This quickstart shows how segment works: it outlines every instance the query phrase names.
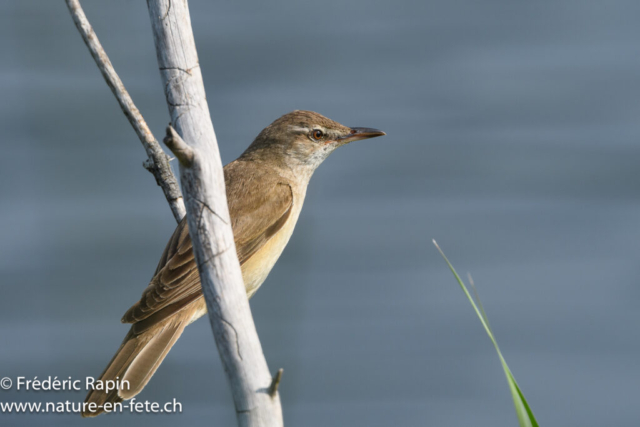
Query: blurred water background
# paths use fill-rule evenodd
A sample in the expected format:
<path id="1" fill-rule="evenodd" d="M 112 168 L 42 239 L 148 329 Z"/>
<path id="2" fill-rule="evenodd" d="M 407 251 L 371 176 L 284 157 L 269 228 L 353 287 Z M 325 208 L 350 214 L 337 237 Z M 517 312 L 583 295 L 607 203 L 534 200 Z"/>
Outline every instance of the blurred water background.
<path id="1" fill-rule="evenodd" d="M 499 362 L 476 317 L 430 240 L 435 237 L 460 272 L 472 272 L 503 351 L 542 426 L 637 426 L 639 385 L 640 177 L 640 2 L 563 0 L 533 2 L 453 0 L 235 2 L 191 0 L 192 19 L 212 115 L 225 163 L 237 157 L 265 125 L 292 109 L 312 109 L 348 125 L 382 128 L 388 136 L 339 149 L 315 174 L 297 230 L 274 271 L 251 303 L 270 369 L 285 368 L 281 391 L 285 420 L 288 426 L 513 426 L 517 422 Z M 0 376 L 79 378 L 99 375 L 128 330 L 118 320 L 144 289 L 175 223 L 160 190 L 142 165 L 144 151 L 105 84 L 61 1 L 13 1 L 0 2 L 0 128 L 2 132 L 0 167 Z M 108 426 L 236 425 L 232 402 L 207 320 L 190 326 L 139 398 L 163 403 L 175 398 L 184 405 L 182 415 L 107 415 L 88 422 L 75 415 L 0 415 L 0 425 Z M 83 1 L 86 11 L 122 79 L 159 139 L 168 121 L 145 2 L 129 0 Z M 0 392 L 0 401 L 82 401 L 85 392 Z"/>

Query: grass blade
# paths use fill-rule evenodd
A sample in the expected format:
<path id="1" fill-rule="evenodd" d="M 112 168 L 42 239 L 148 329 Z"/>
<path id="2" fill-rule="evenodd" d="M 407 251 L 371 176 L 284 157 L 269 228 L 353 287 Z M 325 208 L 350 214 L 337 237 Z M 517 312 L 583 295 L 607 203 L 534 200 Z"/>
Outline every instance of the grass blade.
<path id="1" fill-rule="evenodd" d="M 495 348 L 502 365 L 509 386 L 520 427 L 538 427 L 538 424 L 529 405 L 508 366 L 500 350 L 496 340 L 490 327 L 488 319 L 470 275 L 469 276 L 470 283 L 475 293 L 478 304 L 476 304 L 464 283 L 448 259 L 435 240 L 432 241 L 447 264 L 462 289 L 469 300 L 476 313 Z"/>

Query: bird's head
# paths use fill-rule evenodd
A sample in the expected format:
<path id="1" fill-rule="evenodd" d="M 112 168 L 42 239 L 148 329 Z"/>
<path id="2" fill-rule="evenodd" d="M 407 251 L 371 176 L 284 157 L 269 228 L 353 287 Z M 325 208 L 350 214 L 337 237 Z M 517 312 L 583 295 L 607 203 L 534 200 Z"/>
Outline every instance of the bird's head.
<path id="1" fill-rule="evenodd" d="M 264 129 L 241 157 L 269 161 L 274 165 L 304 172 L 310 174 L 337 148 L 350 142 L 385 135 L 382 131 L 376 129 L 356 127 L 350 128 L 311 111 L 296 110 L 281 117 Z"/>

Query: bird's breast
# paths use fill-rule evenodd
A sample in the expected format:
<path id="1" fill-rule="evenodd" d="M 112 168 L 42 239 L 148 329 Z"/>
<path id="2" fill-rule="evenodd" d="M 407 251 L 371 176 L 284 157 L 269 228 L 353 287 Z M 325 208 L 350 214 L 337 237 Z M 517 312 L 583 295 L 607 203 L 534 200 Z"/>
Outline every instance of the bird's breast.
<path id="1" fill-rule="evenodd" d="M 303 199 L 303 197 L 294 197 L 291 213 L 287 221 L 278 232 L 242 265 L 242 270 L 244 282 L 248 297 L 252 296 L 264 282 L 285 248 L 292 234 L 298 219 L 301 210 Z"/>
<path id="2" fill-rule="evenodd" d="M 287 244 L 293 232 L 301 211 L 305 195 L 304 191 L 300 192 L 293 189 L 294 195 L 291 213 L 287 221 L 276 234 L 248 259 L 244 263 L 241 267 L 246 291 L 249 298 L 255 294 L 255 293 L 265 280 L 279 258 Z M 200 298 L 195 302 L 194 311 L 190 324 L 207 313 L 206 303 L 204 298 Z"/>

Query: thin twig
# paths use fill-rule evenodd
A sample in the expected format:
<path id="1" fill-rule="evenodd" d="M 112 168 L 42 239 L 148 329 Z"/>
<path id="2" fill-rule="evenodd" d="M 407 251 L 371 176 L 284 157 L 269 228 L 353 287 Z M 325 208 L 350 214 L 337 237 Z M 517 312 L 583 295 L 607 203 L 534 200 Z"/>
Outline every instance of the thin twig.
<path id="1" fill-rule="evenodd" d="M 184 142 L 180 136 L 170 124 L 166 130 L 166 135 L 163 141 L 165 144 L 172 152 L 183 166 L 189 167 L 192 165 L 194 158 L 194 153 L 192 148 Z"/>
<path id="2" fill-rule="evenodd" d="M 142 165 L 153 174 L 157 183 L 161 187 L 170 206 L 176 221 L 180 222 L 185 215 L 186 211 L 181 191 L 176 178 L 171 169 L 169 156 L 166 155 L 152 133 L 144 119 L 134 103 L 119 77 L 82 9 L 79 0 L 65 0 L 71 13 L 74 22 L 105 80 L 115 96 L 120 106 L 139 138 L 148 156 L 147 160 Z"/>
<path id="3" fill-rule="evenodd" d="M 283 372 L 283 368 L 280 368 L 277 372 L 275 376 L 273 378 L 270 386 L 268 392 L 271 397 L 275 397 L 277 392 L 278 392 L 279 385 L 281 381 Z"/>

